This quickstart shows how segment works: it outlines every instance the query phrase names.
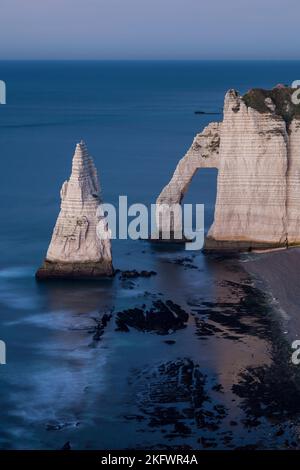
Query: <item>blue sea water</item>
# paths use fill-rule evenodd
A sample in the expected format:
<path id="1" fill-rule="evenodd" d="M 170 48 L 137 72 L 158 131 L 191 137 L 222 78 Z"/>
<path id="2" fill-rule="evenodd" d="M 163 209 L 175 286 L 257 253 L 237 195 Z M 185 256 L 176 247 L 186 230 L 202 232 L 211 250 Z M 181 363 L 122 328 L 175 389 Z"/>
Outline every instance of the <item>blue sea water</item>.
<path id="1" fill-rule="evenodd" d="M 221 120 L 224 94 L 231 87 L 243 92 L 253 87 L 271 88 L 280 82 L 289 84 L 300 77 L 300 62 L 247 62 L 214 61 L 184 62 L 0 62 L 0 78 L 7 84 L 7 104 L 0 107 L 0 206 L 2 218 L 0 237 L 0 338 L 7 343 L 7 365 L 0 367 L 0 448 L 60 448 L 69 440 L 73 448 L 107 448 L 187 446 L 205 447 L 203 439 L 213 439 L 213 446 L 224 449 L 251 444 L 261 447 L 282 447 L 286 434 L 276 438 L 268 418 L 264 417 L 259 425 L 246 429 L 243 424 L 245 411 L 241 399 L 233 396 L 232 386 L 242 370 L 251 365 L 269 364 L 269 339 L 240 331 L 243 340 L 229 337 L 230 326 L 217 326 L 222 333 L 199 339 L 195 333 L 196 321 L 192 306 L 210 302 L 221 306 L 233 293 L 223 282 L 249 282 L 232 261 L 209 259 L 199 252 L 187 254 L 178 248 L 157 248 L 146 242 L 113 241 L 114 266 L 120 269 L 154 269 L 158 275 L 148 280 L 138 279 L 132 287 L 116 278 L 112 283 L 67 283 L 37 284 L 33 276 L 44 257 L 59 209 L 59 192 L 62 182 L 69 177 L 75 144 L 84 139 L 99 171 L 105 202 L 117 203 L 118 195 L 127 195 L 129 202 L 153 203 L 164 185 L 168 182 L 177 163 L 189 147 L 195 134 L 212 120 Z M 213 403 L 220 402 L 227 410 L 212 438 L 212 427 L 201 427 L 194 415 L 192 425 L 187 417 L 180 419 L 190 431 L 177 430 L 173 417 L 155 425 L 155 409 L 163 406 L 145 392 L 145 376 L 155 376 L 160 365 L 191 360 L 206 374 L 208 383 L 220 382 L 225 391 L 221 397 L 211 399 Z M 176 345 L 165 344 L 166 338 L 152 333 L 147 334 L 133 330 L 129 333 L 116 332 L 112 321 L 98 346 L 93 343 L 90 332 L 94 325 L 94 317 L 113 307 L 116 311 L 150 302 L 158 298 L 174 300 L 191 314 L 187 328 L 172 335 Z M 217 176 L 214 170 L 204 170 L 195 175 L 185 201 L 205 203 L 205 228 L 209 227 L 213 218 Z M 162 390 L 164 377 L 157 384 L 152 387 Z M 194 114 L 199 110 L 216 115 Z M 189 391 L 182 402 L 187 406 Z M 233 420 L 240 424 L 229 426 Z M 225 443 L 224 433 L 230 435 Z"/>

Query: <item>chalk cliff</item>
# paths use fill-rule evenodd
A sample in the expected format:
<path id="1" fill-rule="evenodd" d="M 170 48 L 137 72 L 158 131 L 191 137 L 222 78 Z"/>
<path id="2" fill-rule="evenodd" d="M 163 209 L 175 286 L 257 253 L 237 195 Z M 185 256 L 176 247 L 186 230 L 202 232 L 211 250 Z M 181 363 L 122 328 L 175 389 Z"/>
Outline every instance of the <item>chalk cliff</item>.
<path id="1" fill-rule="evenodd" d="M 167 216 L 173 205 L 181 202 L 195 172 L 201 168 L 209 167 L 218 169 L 217 192 L 214 221 L 207 235 L 205 249 L 224 249 L 245 250 L 286 247 L 300 244 L 300 105 L 294 105 L 290 97 L 295 90 L 282 86 L 278 86 L 272 90 L 252 89 L 242 97 L 234 90 L 229 90 L 225 96 L 223 121 L 219 123 L 211 123 L 201 133 L 196 136 L 191 147 L 178 165 L 171 180 L 158 197 L 157 202 L 158 208 L 162 206 L 165 217 L 160 217 L 157 210 L 157 224 L 162 235 L 169 228 L 163 225 L 169 220 Z M 178 229 L 176 219 L 170 223 L 178 239 Z M 199 188 L 199 203 L 201 203 L 201 188 Z"/>
<path id="2" fill-rule="evenodd" d="M 103 231 L 108 230 L 105 221 L 97 210 L 101 202 L 101 192 L 96 169 L 92 159 L 89 155 L 85 144 L 81 141 L 76 147 L 72 165 L 72 172 L 69 180 L 63 183 L 60 194 L 61 198 L 61 209 L 53 233 L 44 263 L 36 274 L 37 279 L 58 278 L 96 278 L 104 276 L 111 276 L 113 272 L 110 238 L 100 239 L 97 234 L 96 228 L 99 223 L 103 225 Z"/>

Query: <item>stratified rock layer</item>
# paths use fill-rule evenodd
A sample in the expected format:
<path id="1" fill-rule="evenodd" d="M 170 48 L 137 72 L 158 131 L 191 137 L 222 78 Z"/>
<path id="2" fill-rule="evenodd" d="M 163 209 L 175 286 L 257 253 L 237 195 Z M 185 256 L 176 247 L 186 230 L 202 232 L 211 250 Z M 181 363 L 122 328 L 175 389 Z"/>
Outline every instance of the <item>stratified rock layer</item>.
<path id="1" fill-rule="evenodd" d="M 207 235 L 205 248 L 215 250 L 243 250 L 277 248 L 300 244 L 300 112 L 299 105 L 292 104 L 291 95 L 295 90 L 285 87 L 279 86 L 271 90 L 251 90 L 243 98 L 234 90 L 227 91 L 224 104 L 224 117 L 222 123 L 212 123 L 196 136 L 191 147 L 185 156 L 179 163 L 170 182 L 163 190 L 157 200 L 158 208 L 162 206 L 165 217 L 156 218 L 159 230 L 162 234 L 170 228 L 163 225 L 169 221 L 168 212 L 174 204 L 181 202 L 195 172 L 200 168 L 218 168 L 217 192 L 214 221 Z M 175 216 L 171 229 L 178 233 Z M 199 190 L 199 204 L 201 201 L 201 194 Z"/>
<path id="2" fill-rule="evenodd" d="M 63 184 L 61 191 L 61 208 L 43 266 L 35 273 L 38 279 L 60 278 L 81 279 L 99 278 L 113 275 L 110 237 L 100 237 L 97 233 L 97 225 L 102 224 L 102 229 L 108 233 L 108 229 L 101 213 L 98 209 L 101 204 L 100 188 L 96 169 L 92 159 L 88 154 L 85 144 L 81 141 L 76 147 L 72 165 L 72 171 L 70 179 Z"/>

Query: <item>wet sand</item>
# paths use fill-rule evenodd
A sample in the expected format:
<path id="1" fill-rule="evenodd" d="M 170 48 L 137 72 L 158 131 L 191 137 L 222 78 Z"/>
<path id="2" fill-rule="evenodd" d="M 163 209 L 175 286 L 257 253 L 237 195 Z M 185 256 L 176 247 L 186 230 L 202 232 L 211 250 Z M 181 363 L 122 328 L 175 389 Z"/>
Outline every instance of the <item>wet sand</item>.
<path id="1" fill-rule="evenodd" d="M 155 265 L 145 264 L 144 269 L 155 269 L 157 276 L 128 278 L 120 272 L 110 285 L 78 284 L 75 292 L 72 283 L 35 284 L 28 271 L 3 271 L 2 277 L 7 293 L 19 286 L 18 299 L 25 285 L 33 303 L 40 293 L 46 304 L 37 301 L 36 308 L 24 303 L 25 310 L 16 309 L 9 296 L 10 305 L 2 322 L 12 356 L 0 379 L 0 386 L 3 391 L 0 417 L 3 427 L 0 433 L 0 449 L 60 449 L 67 443 L 74 449 L 299 449 L 298 428 L 300 421 L 300 392 L 294 380 L 294 371 L 289 368 L 284 341 L 268 299 L 255 285 L 238 258 L 216 255 L 190 255 L 176 251 L 165 252 L 156 248 L 151 254 L 156 261 Z M 152 250 L 152 246 L 143 243 L 135 248 L 141 252 Z M 134 256 L 145 263 L 145 256 Z M 142 266 L 134 265 L 139 272 Z"/>
<path id="2" fill-rule="evenodd" d="M 300 247 L 287 250 L 247 256 L 242 260 L 245 268 L 251 275 L 255 277 L 262 289 L 265 290 L 271 294 L 272 303 L 280 309 L 283 330 L 290 342 L 300 337 Z"/>

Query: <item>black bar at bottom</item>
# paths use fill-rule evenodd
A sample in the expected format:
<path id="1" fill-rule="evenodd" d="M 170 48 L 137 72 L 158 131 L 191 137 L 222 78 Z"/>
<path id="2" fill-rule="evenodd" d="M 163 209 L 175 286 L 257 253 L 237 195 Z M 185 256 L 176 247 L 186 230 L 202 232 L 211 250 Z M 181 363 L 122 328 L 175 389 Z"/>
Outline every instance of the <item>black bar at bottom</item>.
<path id="1" fill-rule="evenodd" d="M 208 463 L 222 465 L 227 463 L 238 464 L 244 467 L 258 463 L 263 464 L 276 460 L 276 465 L 281 464 L 286 465 L 294 462 L 299 464 L 300 451 L 255 451 L 251 450 L 233 451 L 168 451 L 137 451 L 133 450 L 117 451 L 76 451 L 71 450 L 69 451 L 0 451 L 0 466 L 6 462 L 20 464 L 38 463 L 39 464 L 44 463 L 48 465 L 59 463 L 69 463 L 89 465 L 91 469 L 95 466 L 104 468 L 110 466 L 118 465 L 124 468 L 137 468 L 146 465 L 152 466 L 163 465 L 178 465 L 182 466 L 187 465 L 192 468 Z"/>

